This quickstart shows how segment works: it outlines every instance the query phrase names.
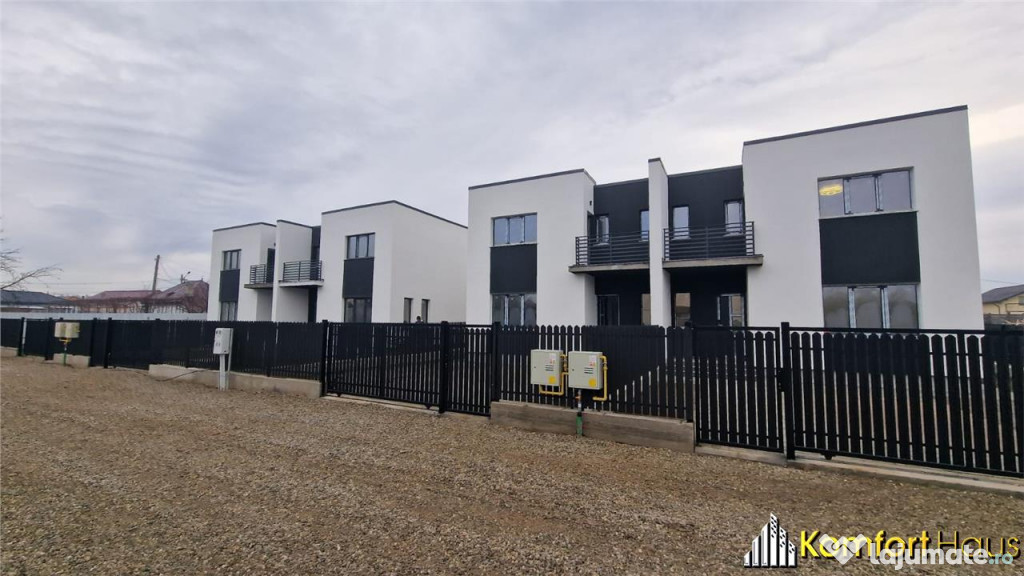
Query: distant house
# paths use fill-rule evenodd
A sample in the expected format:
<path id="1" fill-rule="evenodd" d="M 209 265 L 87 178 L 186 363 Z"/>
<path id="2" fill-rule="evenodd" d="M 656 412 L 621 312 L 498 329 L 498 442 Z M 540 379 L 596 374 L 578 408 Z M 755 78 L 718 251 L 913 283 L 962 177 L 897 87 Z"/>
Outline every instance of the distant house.
<path id="1" fill-rule="evenodd" d="M 41 292 L 14 290 L 2 290 L 0 297 L 0 311 L 5 312 L 69 312 L 75 309 L 74 303 L 62 298 Z"/>
<path id="2" fill-rule="evenodd" d="M 987 324 L 1024 324 L 1024 284 L 997 288 L 982 293 L 983 309 Z"/>
<path id="3" fill-rule="evenodd" d="M 208 283 L 202 280 L 183 282 L 169 289 L 155 293 L 149 290 L 108 290 L 88 297 L 77 299 L 74 303 L 77 312 L 110 314 L 123 313 L 200 313 L 206 311 L 209 287 Z"/>

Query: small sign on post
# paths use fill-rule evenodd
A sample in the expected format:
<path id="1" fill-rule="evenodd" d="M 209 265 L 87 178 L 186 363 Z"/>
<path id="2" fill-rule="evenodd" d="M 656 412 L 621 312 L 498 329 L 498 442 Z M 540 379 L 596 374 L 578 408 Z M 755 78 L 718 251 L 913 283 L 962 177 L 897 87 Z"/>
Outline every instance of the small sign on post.
<path id="1" fill-rule="evenodd" d="M 79 337 L 80 331 L 80 324 L 77 322 L 56 322 L 54 325 L 54 337 L 60 340 L 64 347 L 63 351 L 62 364 L 67 366 L 67 348 L 71 340 Z"/>
<path id="2" fill-rule="evenodd" d="M 213 353 L 219 356 L 219 375 L 218 386 L 219 390 L 228 390 L 228 374 L 230 370 L 230 361 L 233 333 L 233 329 L 229 328 L 216 328 L 214 334 Z"/>

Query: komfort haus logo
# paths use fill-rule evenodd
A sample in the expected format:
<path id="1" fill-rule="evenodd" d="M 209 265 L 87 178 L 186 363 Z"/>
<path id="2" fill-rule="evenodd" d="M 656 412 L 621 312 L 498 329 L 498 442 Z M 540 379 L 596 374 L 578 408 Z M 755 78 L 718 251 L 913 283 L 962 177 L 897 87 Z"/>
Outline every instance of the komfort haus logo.
<path id="1" fill-rule="evenodd" d="M 771 514 L 769 522 L 763 526 L 760 532 L 752 541 L 751 550 L 744 555 L 744 567 L 755 568 L 797 568 L 797 554 L 795 545 L 789 541 L 787 532 L 779 526 L 779 520 L 775 514 Z"/>

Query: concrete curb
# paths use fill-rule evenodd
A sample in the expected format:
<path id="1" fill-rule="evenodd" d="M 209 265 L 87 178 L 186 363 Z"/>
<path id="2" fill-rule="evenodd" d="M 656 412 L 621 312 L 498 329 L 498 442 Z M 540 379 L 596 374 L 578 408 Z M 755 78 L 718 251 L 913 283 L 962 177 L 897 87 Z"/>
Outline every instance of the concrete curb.
<path id="1" fill-rule="evenodd" d="M 272 378 L 264 376 L 233 372 L 229 373 L 229 389 L 256 393 L 269 392 L 306 397 L 315 399 L 320 397 L 320 383 L 316 381 L 284 378 Z M 218 371 L 182 367 L 162 364 L 163 365 L 150 365 L 148 372 L 150 376 L 159 380 L 168 380 L 172 379 L 198 383 L 210 387 L 218 387 Z"/>

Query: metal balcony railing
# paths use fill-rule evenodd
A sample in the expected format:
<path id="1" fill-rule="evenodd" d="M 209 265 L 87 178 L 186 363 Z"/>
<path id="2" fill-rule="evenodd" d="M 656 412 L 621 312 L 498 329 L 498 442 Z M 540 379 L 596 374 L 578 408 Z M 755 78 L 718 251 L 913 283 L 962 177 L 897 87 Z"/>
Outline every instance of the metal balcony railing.
<path id="1" fill-rule="evenodd" d="M 266 264 L 260 264 L 258 265 L 252 265 L 250 268 L 249 284 L 253 285 L 264 284 L 273 284 L 273 267 Z"/>
<path id="2" fill-rule="evenodd" d="M 576 238 L 576 266 L 582 266 L 649 263 L 649 232 L 635 232 L 624 234 L 597 236 L 581 236 Z"/>
<path id="3" fill-rule="evenodd" d="M 712 227 L 664 229 L 664 260 L 669 261 L 710 259 L 749 256 L 755 255 L 754 234 L 754 222 L 746 222 Z"/>
<path id="4" fill-rule="evenodd" d="M 322 281 L 321 271 L 322 261 L 294 261 L 284 263 L 283 268 L 281 283 L 291 283 L 317 281 Z"/>

